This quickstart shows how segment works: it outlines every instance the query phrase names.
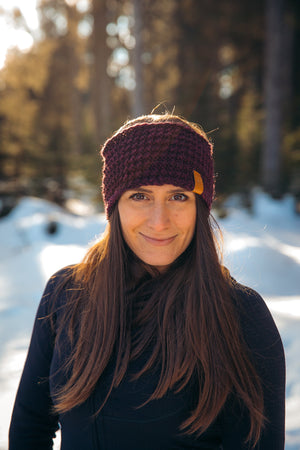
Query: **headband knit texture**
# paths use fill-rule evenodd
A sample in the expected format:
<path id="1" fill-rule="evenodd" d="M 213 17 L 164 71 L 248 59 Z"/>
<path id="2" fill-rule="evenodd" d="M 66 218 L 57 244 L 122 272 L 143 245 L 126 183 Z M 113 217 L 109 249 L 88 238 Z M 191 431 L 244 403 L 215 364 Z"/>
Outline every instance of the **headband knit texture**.
<path id="1" fill-rule="evenodd" d="M 204 190 L 202 196 L 210 210 L 214 193 L 214 172 L 212 152 L 212 145 L 199 133 L 183 122 L 161 122 L 138 122 L 121 129 L 105 142 L 101 152 L 104 163 L 103 167 L 102 188 L 104 202 L 107 217 L 109 218 L 116 202 L 125 191 L 148 185 L 160 185 L 169 184 L 193 191 L 195 186 L 194 171 L 198 172 L 202 178 Z"/>

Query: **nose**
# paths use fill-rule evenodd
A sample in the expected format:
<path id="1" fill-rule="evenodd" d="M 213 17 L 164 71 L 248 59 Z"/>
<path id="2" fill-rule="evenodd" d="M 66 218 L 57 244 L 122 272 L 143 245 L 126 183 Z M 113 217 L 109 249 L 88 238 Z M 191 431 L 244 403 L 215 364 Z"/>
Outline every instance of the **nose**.
<path id="1" fill-rule="evenodd" d="M 168 209 L 164 202 L 160 202 L 162 203 L 155 203 L 151 209 L 148 220 L 148 226 L 155 231 L 159 232 L 165 230 L 169 225 L 170 220 L 169 215 Z"/>

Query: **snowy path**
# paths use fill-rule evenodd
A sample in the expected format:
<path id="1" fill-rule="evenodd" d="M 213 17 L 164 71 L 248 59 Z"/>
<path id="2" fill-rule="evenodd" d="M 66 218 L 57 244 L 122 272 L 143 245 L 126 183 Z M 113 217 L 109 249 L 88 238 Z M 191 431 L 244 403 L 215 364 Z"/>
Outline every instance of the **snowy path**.
<path id="1" fill-rule="evenodd" d="M 0 395 L 0 450 L 7 450 L 7 433 L 15 394 L 26 353 L 36 309 L 45 283 L 50 275 L 63 266 L 80 260 L 91 240 L 104 230 L 105 220 L 103 216 L 78 217 L 65 214 L 59 208 L 37 199 L 24 199 L 8 217 L 0 220 Z M 220 222 L 225 238 L 225 263 L 237 280 L 254 288 L 264 297 L 273 315 L 281 334 L 285 348 L 287 364 L 287 417 L 286 450 L 300 450 L 300 280 L 300 218 L 293 215 L 291 199 L 274 202 L 262 194 L 256 194 L 252 216 L 232 205 L 228 217 Z M 47 226 L 51 220 L 56 220 L 59 225 L 58 232 L 53 235 L 47 234 Z"/>

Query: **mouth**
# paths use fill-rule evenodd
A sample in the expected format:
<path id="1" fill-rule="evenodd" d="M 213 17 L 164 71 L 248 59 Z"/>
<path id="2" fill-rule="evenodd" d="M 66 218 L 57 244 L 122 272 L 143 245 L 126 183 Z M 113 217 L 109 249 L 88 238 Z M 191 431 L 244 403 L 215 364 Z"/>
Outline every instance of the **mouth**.
<path id="1" fill-rule="evenodd" d="M 163 246 L 168 245 L 175 240 L 176 236 L 176 235 L 169 238 L 165 238 L 161 239 L 155 238 L 145 235 L 142 233 L 139 234 L 149 243 L 155 246 Z"/>

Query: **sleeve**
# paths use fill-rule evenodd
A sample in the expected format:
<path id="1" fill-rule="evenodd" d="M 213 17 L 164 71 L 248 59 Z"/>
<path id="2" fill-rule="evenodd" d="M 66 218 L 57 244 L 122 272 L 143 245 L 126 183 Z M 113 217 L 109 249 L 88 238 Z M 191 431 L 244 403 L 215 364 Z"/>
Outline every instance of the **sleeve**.
<path id="1" fill-rule="evenodd" d="M 58 428 L 58 416 L 52 412 L 53 404 L 50 396 L 49 383 L 50 368 L 55 340 L 55 336 L 52 330 L 49 319 L 49 305 L 57 277 L 52 277 L 48 283 L 37 311 L 26 361 L 24 367 L 17 393 L 13 410 L 12 415 L 9 433 L 9 450 L 47 450 L 53 448 L 53 439 Z"/>
<path id="2" fill-rule="evenodd" d="M 241 305 L 240 312 L 240 320 L 241 330 L 253 360 L 255 367 L 262 382 L 264 397 L 266 423 L 263 429 L 259 442 L 254 450 L 283 450 L 285 434 L 285 359 L 283 345 L 278 330 L 265 302 L 256 292 L 248 288 L 239 287 L 237 297 Z M 222 438 L 224 450 L 240 450 L 253 448 L 245 443 L 245 439 L 249 432 L 249 418 L 236 399 L 232 397 L 227 403 L 222 416 Z"/>

